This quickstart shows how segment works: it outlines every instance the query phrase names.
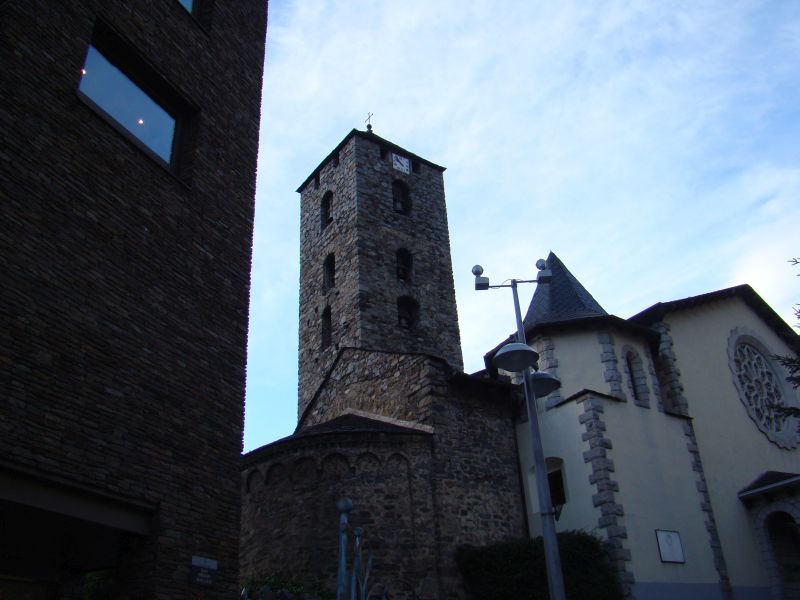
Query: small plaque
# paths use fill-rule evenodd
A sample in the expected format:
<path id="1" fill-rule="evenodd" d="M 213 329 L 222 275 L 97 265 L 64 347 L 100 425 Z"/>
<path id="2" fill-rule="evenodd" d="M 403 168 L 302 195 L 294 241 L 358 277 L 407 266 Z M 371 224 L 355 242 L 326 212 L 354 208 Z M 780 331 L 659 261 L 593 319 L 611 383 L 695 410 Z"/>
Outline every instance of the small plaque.
<path id="1" fill-rule="evenodd" d="M 685 559 L 679 532 L 667 530 L 656 530 L 656 534 L 661 560 L 666 563 L 685 563 Z"/>
<path id="2" fill-rule="evenodd" d="M 215 581 L 218 568 L 218 560 L 196 556 L 192 556 L 190 571 L 190 583 L 207 586 L 212 585 Z"/>

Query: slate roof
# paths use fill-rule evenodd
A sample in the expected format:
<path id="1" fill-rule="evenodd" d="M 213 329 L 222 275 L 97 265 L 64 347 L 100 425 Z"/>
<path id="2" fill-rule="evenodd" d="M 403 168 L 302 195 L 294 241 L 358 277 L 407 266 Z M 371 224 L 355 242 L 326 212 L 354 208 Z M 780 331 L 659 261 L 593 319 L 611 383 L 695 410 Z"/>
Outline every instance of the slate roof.
<path id="1" fill-rule="evenodd" d="M 242 464 L 246 466 L 259 461 L 263 456 L 268 456 L 287 444 L 304 443 L 304 441 L 318 436 L 352 434 L 381 434 L 429 436 L 431 434 L 424 430 L 395 424 L 381 419 L 377 419 L 351 414 L 344 414 L 329 421 L 313 426 L 250 451 L 242 455 Z"/>
<path id="2" fill-rule="evenodd" d="M 548 283 L 538 285 L 523 321 L 526 330 L 548 322 L 556 322 L 589 317 L 607 316 L 608 314 L 567 268 L 554 253 L 551 251 L 547 259 L 547 264 L 552 273 L 552 280 Z"/>
<path id="3" fill-rule="evenodd" d="M 424 432 L 410 427 L 406 427 L 385 421 L 351 414 L 345 414 L 331 420 L 307 428 L 299 432 L 295 433 L 292 437 L 305 437 L 330 433 L 398 433 L 419 434 Z"/>

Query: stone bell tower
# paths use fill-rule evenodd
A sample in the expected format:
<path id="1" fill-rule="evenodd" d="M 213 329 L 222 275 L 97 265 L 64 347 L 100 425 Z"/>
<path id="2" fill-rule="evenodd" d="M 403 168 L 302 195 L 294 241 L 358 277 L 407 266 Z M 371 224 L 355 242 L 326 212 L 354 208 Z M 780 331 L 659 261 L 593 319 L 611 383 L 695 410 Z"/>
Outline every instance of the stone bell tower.
<path id="1" fill-rule="evenodd" d="M 301 247 L 299 357 L 299 412 L 300 416 L 326 380 L 326 376 L 344 348 L 413 354 L 427 354 L 446 359 L 454 368 L 462 369 L 462 357 L 454 291 L 442 167 L 421 158 L 380 137 L 369 131 L 352 130 L 296 190 L 301 194 Z"/>

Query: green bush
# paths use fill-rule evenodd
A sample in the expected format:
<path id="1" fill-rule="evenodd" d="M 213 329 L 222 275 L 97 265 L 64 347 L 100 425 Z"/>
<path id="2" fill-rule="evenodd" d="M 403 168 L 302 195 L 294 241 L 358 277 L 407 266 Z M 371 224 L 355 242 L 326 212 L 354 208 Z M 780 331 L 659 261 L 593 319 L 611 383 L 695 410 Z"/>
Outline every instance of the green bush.
<path id="1" fill-rule="evenodd" d="M 548 586 L 542 537 L 531 539 L 514 540 L 482 547 L 462 546 L 457 550 L 456 560 L 469 596 L 476 600 L 548 600 Z M 558 539 L 567 600 L 622 600 L 623 595 L 617 574 L 600 539 L 583 531 L 566 531 L 558 534 Z"/>

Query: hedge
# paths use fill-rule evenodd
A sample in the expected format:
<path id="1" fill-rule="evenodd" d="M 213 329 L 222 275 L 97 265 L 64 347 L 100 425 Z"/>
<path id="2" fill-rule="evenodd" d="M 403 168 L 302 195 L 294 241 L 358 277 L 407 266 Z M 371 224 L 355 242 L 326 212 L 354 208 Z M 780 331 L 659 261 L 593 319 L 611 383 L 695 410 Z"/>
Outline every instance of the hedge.
<path id="1" fill-rule="evenodd" d="M 513 540 L 482 547 L 462 546 L 457 550 L 456 559 L 468 596 L 474 600 L 548 600 L 549 595 L 542 537 L 532 539 Z M 567 600 L 623 600 L 623 594 L 616 571 L 609 558 L 602 541 L 593 535 L 582 531 L 566 531 L 558 534 L 558 539 Z"/>

